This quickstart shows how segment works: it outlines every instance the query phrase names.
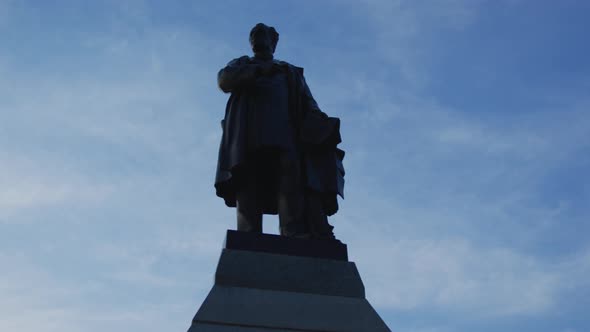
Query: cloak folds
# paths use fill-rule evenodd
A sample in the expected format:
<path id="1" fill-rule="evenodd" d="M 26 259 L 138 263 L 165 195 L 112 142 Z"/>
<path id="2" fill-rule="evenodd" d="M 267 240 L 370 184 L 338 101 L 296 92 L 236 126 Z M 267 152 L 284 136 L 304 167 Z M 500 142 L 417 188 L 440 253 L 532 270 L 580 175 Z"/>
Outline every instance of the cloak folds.
<path id="1" fill-rule="evenodd" d="M 344 179 L 344 170 L 342 162 L 345 152 L 335 147 L 341 142 L 340 133 L 340 122 L 338 118 L 329 117 L 320 111 L 303 77 L 303 69 L 281 61 L 274 62 L 287 72 L 289 95 L 289 114 L 295 133 L 299 156 L 302 167 L 306 188 L 320 193 L 326 214 L 333 215 L 338 209 L 336 194 L 343 197 Z M 248 113 L 253 105 L 249 102 L 247 87 L 233 90 L 226 106 L 225 116 L 221 123 L 222 131 L 215 182 L 216 195 L 224 199 L 226 205 L 230 207 L 236 207 L 235 173 L 240 166 L 244 164 L 249 154 L 248 143 Z M 277 214 L 276 199 L 267 199 L 263 201 L 262 211 L 266 214 Z M 246 56 L 233 61 L 250 61 L 250 57 Z M 276 197 L 276 193 L 270 192 L 264 196 Z"/>

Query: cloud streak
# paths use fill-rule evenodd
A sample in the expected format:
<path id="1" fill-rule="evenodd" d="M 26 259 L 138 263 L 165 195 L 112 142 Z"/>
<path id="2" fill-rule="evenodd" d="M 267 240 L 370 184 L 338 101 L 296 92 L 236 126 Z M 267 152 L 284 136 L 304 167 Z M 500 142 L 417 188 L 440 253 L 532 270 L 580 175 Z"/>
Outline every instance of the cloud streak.
<path id="1" fill-rule="evenodd" d="M 317 33 L 311 34 L 285 29 L 280 58 L 306 67 L 306 77 L 323 111 L 342 118 L 348 194 L 333 222 L 338 237 L 348 244 L 351 258 L 357 263 L 370 299 L 389 324 L 397 331 L 458 331 L 465 324 L 473 330 L 551 320 L 555 311 L 570 319 L 576 314 L 565 299 L 577 290 L 587 293 L 590 256 L 583 233 L 588 229 L 584 170 L 588 170 L 588 99 L 582 94 L 545 91 L 540 109 L 496 108 L 493 114 L 452 103 L 438 86 L 443 60 L 457 54 L 439 46 L 478 31 L 486 2 L 451 1 L 436 5 L 402 1 L 369 1 L 360 5 L 347 3 L 311 4 L 288 23 Z M 185 328 L 211 284 L 225 229 L 234 227 L 235 212 L 214 195 L 212 185 L 222 116 L 226 98 L 215 86 L 216 69 L 243 52 L 225 27 L 214 31 L 193 18 L 210 9 L 209 21 L 225 8 L 202 5 L 178 9 L 142 2 L 102 8 L 76 29 L 63 29 L 45 22 L 55 40 L 48 42 L 46 63 L 26 65 L 25 57 L 10 48 L 0 51 L 0 263 L 11 271 L 0 277 L 0 330 L 44 330 L 77 331 L 119 330 L 140 331 Z M 244 11 L 242 16 L 223 16 L 239 26 L 262 19 Z M 582 330 L 558 320 L 555 330 Z M 70 15 L 84 17 L 89 9 L 69 8 Z M 276 229 L 275 218 L 266 218 L 265 229 Z M 500 66 L 490 62 L 488 69 L 502 77 Z M 37 41 L 41 32 L 24 31 L 27 37 Z M 14 32 L 19 28 L 17 20 L 1 21 L 9 25 Z M 336 13 L 339 19 L 328 22 L 327 13 Z M 262 9 L 260 17 L 276 17 Z M 500 97 L 490 90 L 487 100 Z M 19 18 L 28 16 L 23 4 Z M 447 85 L 456 86 L 452 76 Z"/>

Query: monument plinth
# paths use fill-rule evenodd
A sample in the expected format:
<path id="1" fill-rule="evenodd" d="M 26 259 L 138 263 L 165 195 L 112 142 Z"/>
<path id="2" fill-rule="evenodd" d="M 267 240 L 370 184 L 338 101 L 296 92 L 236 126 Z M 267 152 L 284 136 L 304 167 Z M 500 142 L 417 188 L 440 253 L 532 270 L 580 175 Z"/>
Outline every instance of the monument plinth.
<path id="1" fill-rule="evenodd" d="M 336 240 L 316 240 L 289 238 L 275 235 L 228 231 L 215 276 L 215 284 L 193 319 L 189 332 L 262 332 L 297 331 L 354 332 L 391 331 L 365 298 L 364 286 L 354 263 L 348 261 L 346 245 Z"/>

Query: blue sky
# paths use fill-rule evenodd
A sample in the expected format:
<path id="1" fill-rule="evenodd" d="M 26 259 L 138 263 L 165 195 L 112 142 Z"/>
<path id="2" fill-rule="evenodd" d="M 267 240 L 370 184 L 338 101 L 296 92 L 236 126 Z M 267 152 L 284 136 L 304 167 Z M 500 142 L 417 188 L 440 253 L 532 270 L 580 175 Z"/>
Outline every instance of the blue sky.
<path id="1" fill-rule="evenodd" d="M 394 332 L 502 331 L 583 332 L 590 330 L 590 242 L 590 45 L 588 40 L 590 4 L 582 1 L 376 1 L 160 1 L 0 1 L 0 331 L 184 331 L 210 288 L 226 229 L 235 227 L 235 212 L 214 195 L 213 184 L 222 115 L 227 97 L 216 86 L 216 72 L 233 58 L 250 53 L 247 40 L 249 28 L 260 21 L 276 27 L 280 34 L 276 57 L 304 67 L 311 90 L 324 112 L 341 118 L 347 180 L 346 197 L 332 222 L 363 277 L 368 298 Z M 266 217 L 265 232 L 277 233 L 277 217 Z"/>

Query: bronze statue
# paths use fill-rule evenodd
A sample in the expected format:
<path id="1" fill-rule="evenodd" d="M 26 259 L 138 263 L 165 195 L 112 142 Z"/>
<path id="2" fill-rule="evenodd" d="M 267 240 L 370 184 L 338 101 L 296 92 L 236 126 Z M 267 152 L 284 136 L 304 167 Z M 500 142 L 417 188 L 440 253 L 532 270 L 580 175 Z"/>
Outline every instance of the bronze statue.
<path id="1" fill-rule="evenodd" d="M 262 233 L 262 214 L 279 214 L 280 235 L 292 237 L 334 239 L 332 228 L 326 217 L 338 211 L 337 195 L 343 196 L 344 174 L 342 163 L 344 152 L 336 147 L 340 142 L 340 122 L 338 118 L 329 117 L 320 110 L 305 81 L 302 68 L 274 59 L 274 53 L 280 36 L 274 28 L 259 23 L 250 32 L 250 42 L 254 57 L 242 56 L 231 61 L 218 73 L 218 85 L 223 92 L 231 93 L 222 123 L 223 133 L 220 146 L 215 186 L 217 195 L 223 198 L 227 206 L 237 207 L 237 231 L 255 232 Z"/>

